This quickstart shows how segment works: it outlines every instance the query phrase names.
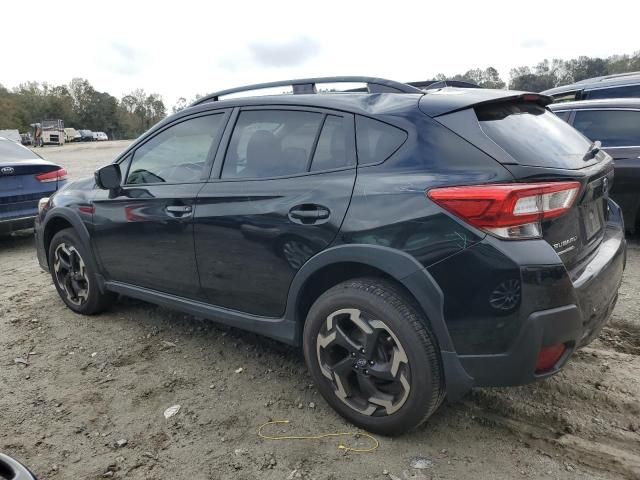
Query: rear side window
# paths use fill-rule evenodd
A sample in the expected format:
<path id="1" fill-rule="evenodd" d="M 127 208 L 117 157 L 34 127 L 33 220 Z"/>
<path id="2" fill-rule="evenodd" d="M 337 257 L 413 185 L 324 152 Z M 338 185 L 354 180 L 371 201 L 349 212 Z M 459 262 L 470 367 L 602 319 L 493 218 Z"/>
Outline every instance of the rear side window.
<path id="1" fill-rule="evenodd" d="M 221 178 L 266 178 L 299 174 L 307 171 L 314 144 L 320 129 L 324 115 L 320 113 L 289 110 L 250 110 L 241 112 L 236 123 L 225 158 Z"/>
<path id="2" fill-rule="evenodd" d="M 619 98 L 640 97 L 640 84 L 632 85 L 598 89 L 585 91 L 583 95 L 585 99 Z"/>
<path id="3" fill-rule="evenodd" d="M 585 137 L 554 114 L 534 102 L 502 102 L 478 106 L 475 109 L 482 131 L 521 165 L 575 169 L 587 167 L 590 163 L 583 160 L 585 153 L 590 149 L 590 143 Z M 593 158 L 592 163 L 598 161 Z"/>
<path id="4" fill-rule="evenodd" d="M 382 122 L 358 115 L 356 118 L 356 133 L 358 164 L 362 165 L 378 163 L 387 159 L 403 144 L 407 137 L 407 133 L 398 128 Z"/>
<path id="5" fill-rule="evenodd" d="M 599 140 L 604 147 L 627 146 L 640 146 L 640 111 L 608 110 L 589 110 L 587 111 L 577 111 L 575 116 L 574 127 L 584 134 L 585 136 L 594 141 Z"/>
<path id="6" fill-rule="evenodd" d="M 317 143 L 311 168 L 311 171 L 318 171 L 335 169 L 347 167 L 354 165 L 355 161 L 352 152 L 352 146 L 353 142 L 348 138 L 349 133 L 353 130 L 348 128 L 346 124 L 347 120 L 343 117 L 334 115 L 327 115 L 325 119 L 321 133 Z"/>

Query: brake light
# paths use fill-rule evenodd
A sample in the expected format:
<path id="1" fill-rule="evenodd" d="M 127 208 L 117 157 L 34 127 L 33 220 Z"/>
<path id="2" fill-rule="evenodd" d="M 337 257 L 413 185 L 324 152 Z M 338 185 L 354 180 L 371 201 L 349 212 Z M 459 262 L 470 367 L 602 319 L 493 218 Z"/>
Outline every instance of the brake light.
<path id="1" fill-rule="evenodd" d="M 64 168 L 60 168 L 56 170 L 36 175 L 34 176 L 38 181 L 43 183 L 59 181 L 67 179 L 67 172 Z"/>
<path id="2" fill-rule="evenodd" d="M 439 205 L 469 223 L 500 238 L 513 239 L 540 238 L 542 236 L 541 221 L 564 215 L 572 206 L 580 189 L 580 182 L 553 182 L 555 183 L 496 184 L 435 188 L 427 192 L 427 196 Z"/>

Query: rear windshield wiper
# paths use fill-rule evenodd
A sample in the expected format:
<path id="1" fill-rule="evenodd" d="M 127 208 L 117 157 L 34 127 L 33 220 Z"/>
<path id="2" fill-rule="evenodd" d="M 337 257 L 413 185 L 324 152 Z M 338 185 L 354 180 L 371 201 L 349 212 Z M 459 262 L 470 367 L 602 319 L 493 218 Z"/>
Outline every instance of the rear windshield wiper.
<path id="1" fill-rule="evenodd" d="M 596 154 L 600 152 L 601 148 L 601 143 L 600 141 L 596 141 L 591 144 L 591 145 L 589 149 L 585 155 L 583 156 L 583 160 L 586 161 L 591 159 L 595 157 Z"/>

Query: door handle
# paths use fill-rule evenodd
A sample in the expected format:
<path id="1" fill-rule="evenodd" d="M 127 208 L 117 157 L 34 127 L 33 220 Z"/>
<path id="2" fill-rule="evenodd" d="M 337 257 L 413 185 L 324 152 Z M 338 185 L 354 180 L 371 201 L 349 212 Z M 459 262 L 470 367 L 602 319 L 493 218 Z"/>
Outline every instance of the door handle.
<path id="1" fill-rule="evenodd" d="M 310 224 L 317 223 L 321 220 L 325 220 L 329 218 L 330 212 L 327 208 L 319 205 L 308 204 L 293 207 L 289 212 L 289 218 L 296 223 Z"/>
<path id="2" fill-rule="evenodd" d="M 176 217 L 181 217 L 179 218 L 187 217 L 191 215 L 193 211 L 191 206 L 187 205 L 170 205 L 165 207 L 166 212 L 170 215 Z"/>

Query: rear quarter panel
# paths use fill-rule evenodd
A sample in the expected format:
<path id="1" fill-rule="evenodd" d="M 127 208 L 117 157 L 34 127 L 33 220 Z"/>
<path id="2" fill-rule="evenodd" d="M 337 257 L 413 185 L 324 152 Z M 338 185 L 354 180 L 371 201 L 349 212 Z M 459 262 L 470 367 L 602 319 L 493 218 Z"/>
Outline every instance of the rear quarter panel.
<path id="1" fill-rule="evenodd" d="M 512 181 L 513 177 L 503 166 L 446 128 L 416 109 L 412 116 L 379 118 L 406 130 L 409 135 L 402 147 L 380 165 L 359 167 L 351 204 L 336 243 L 359 243 L 379 245 L 399 249 L 413 256 L 425 267 L 479 242 L 485 234 L 452 217 L 427 198 L 426 193 L 429 189 L 440 186 Z"/>

